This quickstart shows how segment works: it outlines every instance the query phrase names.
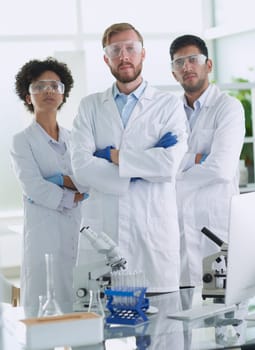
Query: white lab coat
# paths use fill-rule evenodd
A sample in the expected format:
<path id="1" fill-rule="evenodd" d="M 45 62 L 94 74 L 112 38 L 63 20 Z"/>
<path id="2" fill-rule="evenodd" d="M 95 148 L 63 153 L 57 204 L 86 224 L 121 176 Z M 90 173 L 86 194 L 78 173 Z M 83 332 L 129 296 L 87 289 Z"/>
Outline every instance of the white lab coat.
<path id="1" fill-rule="evenodd" d="M 56 297 L 63 311 L 71 311 L 72 299 L 72 270 L 76 260 L 78 240 L 80 225 L 80 204 L 72 209 L 57 210 L 63 195 L 63 188 L 43 179 L 61 172 L 66 175 L 72 175 L 69 147 L 70 132 L 63 128 L 59 128 L 68 149 L 64 155 L 59 155 L 47 142 L 34 122 L 29 127 L 14 136 L 12 145 L 11 154 L 14 169 L 22 187 L 24 202 L 24 247 L 21 274 L 21 286 L 22 302 L 28 314 L 34 316 L 37 312 L 39 295 L 46 295 L 45 253 L 53 253 L 55 262 L 55 283 Z"/>
<path id="2" fill-rule="evenodd" d="M 201 229 L 205 226 L 227 243 L 228 237 L 228 222 L 231 197 L 239 192 L 239 159 L 244 139 L 245 131 L 244 112 L 241 104 L 238 100 L 219 90 L 215 85 L 210 85 L 208 95 L 188 139 L 188 145 L 189 149 L 185 156 L 181 165 L 181 171 L 177 178 L 177 196 L 179 217 L 181 233 L 181 286 L 198 285 L 202 283 L 202 258 L 214 253 L 219 250 L 218 246 L 201 233 Z M 200 164 L 194 164 L 194 159 L 197 152 L 208 155 L 205 161 Z M 190 168 L 186 168 L 193 160 L 193 164 Z"/>
<path id="3" fill-rule="evenodd" d="M 128 262 L 129 271 L 143 271 L 151 292 L 176 290 L 178 286 L 179 266 L 179 233 L 176 202 L 175 183 L 175 177 L 181 160 L 187 148 L 186 141 L 185 113 L 183 107 L 178 98 L 168 93 L 147 86 L 144 93 L 137 103 L 132 113 L 125 129 L 124 128 L 110 88 L 103 93 L 94 94 L 84 98 L 81 102 L 78 113 L 73 125 L 71 147 L 73 171 L 77 181 L 83 185 L 87 185 L 91 187 L 90 197 L 84 206 L 86 223 L 97 231 L 103 230 L 115 240 Z M 119 150 L 119 167 L 103 159 L 92 156 L 95 150 L 104 148 L 111 145 Z M 152 147 L 168 130 L 177 135 L 178 143 L 172 147 L 165 149 Z M 140 177 L 147 180 L 139 180 L 130 183 L 130 177 Z"/>

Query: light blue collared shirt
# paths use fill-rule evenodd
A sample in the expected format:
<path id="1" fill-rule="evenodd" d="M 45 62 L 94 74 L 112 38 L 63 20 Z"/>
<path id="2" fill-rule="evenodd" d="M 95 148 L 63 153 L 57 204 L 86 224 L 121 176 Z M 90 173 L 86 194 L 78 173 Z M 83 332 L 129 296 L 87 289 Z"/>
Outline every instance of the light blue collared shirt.
<path id="1" fill-rule="evenodd" d="M 49 144 L 58 154 L 63 155 L 66 151 L 66 145 L 62 137 L 61 130 L 60 128 L 59 131 L 59 140 L 57 141 L 50 136 L 40 125 L 40 124 L 36 122 L 36 124 L 42 133 L 43 136 L 46 142 L 50 143 Z"/>
<path id="2" fill-rule="evenodd" d="M 189 106 L 188 107 L 187 101 L 185 95 L 183 99 L 185 111 L 189 122 L 190 128 L 192 130 L 198 117 L 202 107 L 203 107 L 204 104 L 208 95 L 210 88 L 210 84 L 209 86 L 203 93 L 194 103 L 194 109 Z"/>
<path id="3" fill-rule="evenodd" d="M 113 86 L 113 95 L 122 120 L 124 128 L 125 128 L 133 110 L 137 102 L 143 93 L 145 88 L 146 88 L 147 82 L 143 81 L 142 82 L 137 89 L 132 92 L 128 95 L 125 94 L 120 92 L 116 84 L 116 82 Z"/>
<path id="4" fill-rule="evenodd" d="M 199 116 L 201 110 L 205 102 L 209 92 L 211 85 L 209 85 L 209 86 L 204 92 L 194 103 L 194 109 L 189 106 L 188 106 L 186 97 L 184 95 L 183 97 L 183 101 L 185 110 L 189 124 L 190 130 L 192 130 Z M 184 170 L 185 171 L 191 167 L 195 164 L 195 160 L 196 154 L 194 154 L 193 158 L 190 158 L 188 162 L 186 164 Z"/>

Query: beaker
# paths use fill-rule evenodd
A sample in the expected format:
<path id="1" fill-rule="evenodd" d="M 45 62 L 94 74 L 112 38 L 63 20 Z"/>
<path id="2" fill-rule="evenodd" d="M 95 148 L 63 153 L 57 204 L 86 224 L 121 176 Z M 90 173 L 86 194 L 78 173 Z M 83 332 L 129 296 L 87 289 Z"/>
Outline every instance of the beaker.
<path id="1" fill-rule="evenodd" d="M 47 298 L 43 306 L 42 311 L 42 317 L 47 316 L 61 315 L 63 314 L 56 300 L 55 291 L 54 281 L 53 264 L 53 254 L 45 254 L 46 272 L 46 283 L 47 291 L 46 298 Z"/>
<path id="2" fill-rule="evenodd" d="M 101 301 L 100 294 L 100 290 L 98 289 L 94 289 L 96 290 L 91 289 L 90 291 L 89 289 L 89 297 L 90 295 L 89 303 L 88 312 L 93 312 L 97 314 L 98 314 L 104 318 L 105 316 L 104 308 Z"/>

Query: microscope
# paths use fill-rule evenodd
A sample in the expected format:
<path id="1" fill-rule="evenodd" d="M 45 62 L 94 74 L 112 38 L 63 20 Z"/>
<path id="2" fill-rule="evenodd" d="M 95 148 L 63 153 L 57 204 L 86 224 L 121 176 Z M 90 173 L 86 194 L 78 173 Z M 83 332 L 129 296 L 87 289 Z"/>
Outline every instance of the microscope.
<path id="1" fill-rule="evenodd" d="M 203 282 L 202 297 L 203 299 L 210 298 L 224 299 L 225 295 L 226 283 L 227 259 L 228 245 L 208 229 L 204 226 L 201 231 L 204 234 L 221 248 L 220 251 L 207 257 L 203 258 Z"/>
<path id="2" fill-rule="evenodd" d="M 111 272 L 118 271 L 126 268 L 126 259 L 121 256 L 115 242 L 104 232 L 96 233 L 88 227 L 83 227 L 80 231 L 78 255 L 77 262 L 73 272 L 73 283 L 75 295 L 75 300 L 73 306 L 73 311 L 86 311 L 89 304 L 89 290 L 98 289 L 103 292 L 105 288 L 109 285 L 110 277 Z M 88 258 L 85 253 L 83 255 L 82 246 L 83 240 L 86 246 L 86 242 L 88 240 L 97 253 L 104 255 L 104 257 L 93 260 L 95 261 L 88 262 Z"/>

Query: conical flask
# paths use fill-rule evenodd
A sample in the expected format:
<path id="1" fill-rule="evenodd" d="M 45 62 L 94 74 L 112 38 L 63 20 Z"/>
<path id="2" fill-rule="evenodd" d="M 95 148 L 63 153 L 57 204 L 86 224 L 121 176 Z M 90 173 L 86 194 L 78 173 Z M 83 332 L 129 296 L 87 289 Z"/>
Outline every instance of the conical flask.
<path id="1" fill-rule="evenodd" d="M 46 272 L 46 284 L 47 288 L 46 301 L 43 306 L 42 311 L 42 317 L 48 316 L 61 315 L 63 314 L 56 300 L 54 282 L 53 264 L 54 262 L 53 258 L 53 254 L 45 254 Z"/>

